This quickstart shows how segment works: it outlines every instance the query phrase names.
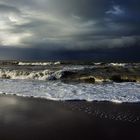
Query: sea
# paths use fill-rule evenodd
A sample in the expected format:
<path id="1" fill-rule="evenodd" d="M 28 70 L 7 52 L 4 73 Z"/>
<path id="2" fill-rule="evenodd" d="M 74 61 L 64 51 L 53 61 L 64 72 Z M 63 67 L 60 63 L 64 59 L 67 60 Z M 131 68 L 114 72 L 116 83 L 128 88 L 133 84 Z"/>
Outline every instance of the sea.
<path id="1" fill-rule="evenodd" d="M 120 104 L 121 103 L 136 103 L 140 102 L 140 83 L 136 82 L 123 82 L 119 83 L 109 81 L 107 82 L 99 82 L 95 83 L 75 81 L 73 78 L 78 78 L 79 74 L 84 72 L 87 75 L 93 71 L 94 71 L 100 66 L 105 67 L 106 65 L 114 67 L 114 66 L 123 67 L 128 67 L 133 64 L 117 63 L 106 63 L 108 64 L 89 62 L 91 63 L 79 62 L 81 63 L 75 62 L 32 62 L 10 61 L 0 61 L 0 94 L 15 95 L 25 97 L 43 98 L 45 99 L 57 101 L 80 100 L 89 101 L 87 102 L 98 101 L 105 101 L 112 102 Z M 76 73 L 75 77 L 72 73 Z"/>

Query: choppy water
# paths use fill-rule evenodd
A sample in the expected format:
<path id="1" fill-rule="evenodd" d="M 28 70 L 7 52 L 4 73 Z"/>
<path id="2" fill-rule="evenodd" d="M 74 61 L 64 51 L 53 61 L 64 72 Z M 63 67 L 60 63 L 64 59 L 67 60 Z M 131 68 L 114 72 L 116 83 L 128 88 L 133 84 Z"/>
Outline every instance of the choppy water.
<path id="1" fill-rule="evenodd" d="M 1 64 L 0 71 L 0 93 L 3 94 L 3 93 L 8 94 L 15 94 L 21 96 L 35 97 L 44 98 L 52 100 L 75 100 L 98 101 L 107 101 L 119 103 L 128 102 L 140 102 L 140 84 L 138 83 L 134 83 L 130 82 L 126 83 L 114 83 L 116 82 L 110 83 L 91 84 L 85 83 L 75 83 L 71 82 L 63 83 L 61 80 L 65 74 L 66 70 L 68 72 L 75 72 L 79 73 L 82 71 L 86 72 L 90 72 L 90 70 L 94 71 L 98 65 L 102 65 L 100 63 L 96 63 L 93 65 L 80 65 L 70 64 L 65 65 L 60 63 L 62 62 L 49 62 L 39 63 L 35 62 L 33 63 L 21 62 L 17 62 L 15 63 Z M 107 64 L 113 66 L 126 67 L 124 66 L 129 67 L 129 65 L 127 64 L 118 64 L 110 63 L 112 64 Z"/>

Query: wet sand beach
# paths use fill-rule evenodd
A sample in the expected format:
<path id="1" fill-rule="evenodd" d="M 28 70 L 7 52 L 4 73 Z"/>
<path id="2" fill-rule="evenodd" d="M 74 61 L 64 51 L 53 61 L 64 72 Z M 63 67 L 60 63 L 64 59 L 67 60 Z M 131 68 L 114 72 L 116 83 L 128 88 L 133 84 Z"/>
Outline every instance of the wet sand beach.
<path id="1" fill-rule="evenodd" d="M 1 95 L 0 98 L 0 139 L 3 140 L 35 140 L 69 140 L 75 139 L 79 140 L 82 139 L 89 140 L 93 139 L 96 140 L 105 139 L 109 140 L 114 139 L 112 140 L 129 139 L 138 140 L 140 137 L 139 129 L 140 131 L 140 104 L 118 104 L 106 102 L 96 102 L 74 101 L 66 101 L 60 102 L 50 101 L 43 99 L 28 98 L 22 97 L 13 96 L 5 95 Z"/>

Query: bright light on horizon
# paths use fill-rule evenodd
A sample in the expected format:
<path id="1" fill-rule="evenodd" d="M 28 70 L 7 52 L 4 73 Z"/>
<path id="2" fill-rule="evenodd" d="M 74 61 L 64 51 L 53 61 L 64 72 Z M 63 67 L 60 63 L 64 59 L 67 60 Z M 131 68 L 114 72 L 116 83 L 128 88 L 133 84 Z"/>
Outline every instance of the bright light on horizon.
<path id="1" fill-rule="evenodd" d="M 29 33 L 18 34 L 14 34 L 6 33 L 8 34 L 4 33 L 2 34 L 1 32 L 0 35 L 0 42 L 2 46 L 8 46 L 12 45 L 10 46 L 14 45 L 18 46 L 16 45 L 21 46 L 25 44 L 22 44 L 22 39 L 26 37 L 30 37 L 32 35 Z"/>

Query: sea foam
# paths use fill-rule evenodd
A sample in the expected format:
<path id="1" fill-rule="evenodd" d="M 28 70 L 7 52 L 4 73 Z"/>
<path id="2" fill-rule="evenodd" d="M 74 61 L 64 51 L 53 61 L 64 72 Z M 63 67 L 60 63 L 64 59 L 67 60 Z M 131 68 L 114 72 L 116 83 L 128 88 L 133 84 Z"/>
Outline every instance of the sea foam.
<path id="1" fill-rule="evenodd" d="M 42 66 L 55 65 L 60 65 L 62 63 L 58 61 L 59 62 L 19 62 L 18 65 L 21 66 Z"/>
<path id="2" fill-rule="evenodd" d="M 60 81 L 50 81 L 46 82 L 42 81 L 33 81 L 21 80 L 17 80 L 1 79 L 0 82 L 0 93 L 11 94 L 11 95 L 15 94 L 19 96 L 35 97 L 48 99 L 53 100 L 63 100 L 61 101 L 70 100 L 77 100 L 96 101 L 108 101 L 116 103 L 131 102 L 140 102 L 140 84 L 136 83 L 122 83 L 102 84 L 87 84 L 83 83 L 77 84 L 69 84 L 63 83 Z"/>

